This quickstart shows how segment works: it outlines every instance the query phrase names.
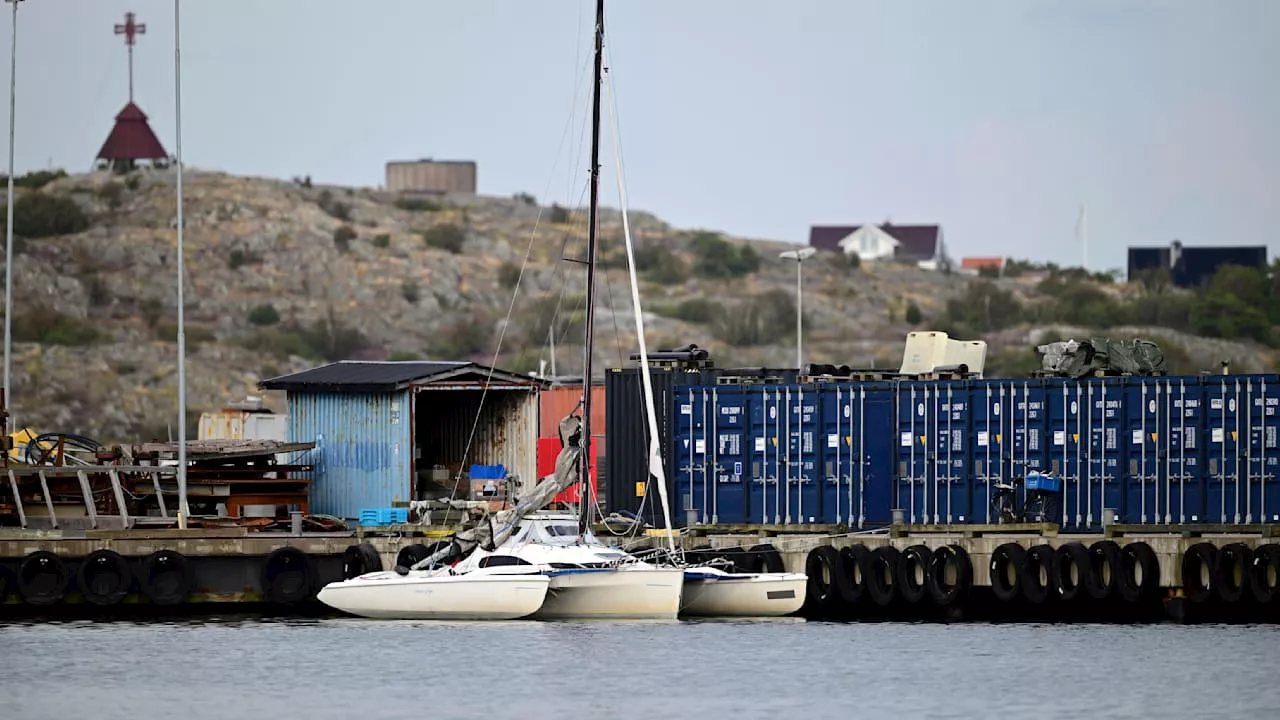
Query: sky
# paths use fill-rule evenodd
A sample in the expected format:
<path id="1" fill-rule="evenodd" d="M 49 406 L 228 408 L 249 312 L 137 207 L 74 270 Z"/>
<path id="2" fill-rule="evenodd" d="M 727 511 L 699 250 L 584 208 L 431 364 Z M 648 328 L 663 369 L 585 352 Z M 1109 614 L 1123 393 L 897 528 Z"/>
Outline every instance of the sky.
<path id="1" fill-rule="evenodd" d="M 952 256 L 998 255 L 1079 265 L 1084 255 L 1076 220 L 1086 204 L 1089 267 L 1096 270 L 1122 267 L 1128 245 L 1264 244 L 1280 255 L 1280 29 L 1280 0 L 734 0 L 607 0 L 606 35 L 611 98 L 616 104 L 628 207 L 651 211 L 676 226 L 803 243 L 812 224 L 940 223 Z M 310 174 L 317 183 L 382 185 L 385 161 L 426 157 L 476 160 L 481 194 L 529 192 L 544 202 L 585 203 L 593 2 L 589 0 L 389 0 L 361 3 L 333 0 L 187 0 L 181 8 L 182 142 L 186 166 L 281 178 Z M 52 167 L 87 171 L 128 94 L 126 47 L 112 29 L 132 9 L 146 28 L 135 49 L 136 99 L 170 153 L 175 152 L 174 7 L 172 0 L 25 0 L 18 19 L 15 172 Z M 618 205 L 612 134 L 605 130 L 601 204 Z"/>

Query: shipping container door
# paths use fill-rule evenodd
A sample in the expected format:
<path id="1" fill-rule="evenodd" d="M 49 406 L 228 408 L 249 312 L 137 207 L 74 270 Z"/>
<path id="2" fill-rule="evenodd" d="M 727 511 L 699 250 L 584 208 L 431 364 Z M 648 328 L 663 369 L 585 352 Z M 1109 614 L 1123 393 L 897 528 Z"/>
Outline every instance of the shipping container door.
<path id="1" fill-rule="evenodd" d="M 1205 507 L 1207 478 L 1206 454 L 1208 434 L 1205 429 L 1207 418 L 1206 398 L 1200 378 L 1194 377 L 1165 378 L 1162 399 L 1166 408 L 1164 425 L 1167 441 L 1161 441 L 1162 501 L 1158 508 L 1163 511 L 1162 523 L 1193 523 L 1206 521 Z"/>
<path id="2" fill-rule="evenodd" d="M 1062 478 L 1062 516 L 1060 524 L 1065 528 L 1083 528 L 1086 512 L 1085 477 L 1088 468 L 1084 448 L 1087 443 L 1087 429 L 1085 421 L 1088 400 L 1083 382 L 1075 379 L 1062 379 L 1046 382 L 1045 398 L 1049 406 L 1049 429 L 1048 468 L 1050 472 Z"/>
<path id="3" fill-rule="evenodd" d="M 712 389 L 712 433 L 716 440 L 713 448 L 716 486 L 712 499 L 712 523 L 740 524 L 749 522 L 746 486 L 743 479 L 747 477 L 748 453 L 748 413 L 743 390 L 730 386 L 719 386 Z"/>
<path id="4" fill-rule="evenodd" d="M 1050 450 L 1046 437 L 1047 433 L 1048 411 L 1045 384 L 1042 380 L 1023 380 L 1011 383 L 1010 390 L 1011 401 L 1009 426 L 1013 439 L 1010 449 L 1009 477 L 1025 477 L 1029 472 L 1049 470 L 1048 456 Z"/>
<path id="5" fill-rule="evenodd" d="M 1125 399 L 1124 378 L 1090 380 L 1086 382 L 1089 412 L 1087 420 L 1088 434 L 1086 449 L 1087 461 L 1084 487 L 1085 507 L 1084 528 L 1096 528 L 1101 526 L 1103 508 L 1115 509 L 1117 516 L 1122 515 L 1124 502 L 1123 481 L 1124 459 L 1129 445 L 1120 441 L 1121 432 L 1125 429 L 1124 407 Z"/>
<path id="6" fill-rule="evenodd" d="M 1204 401 L 1207 407 L 1206 437 L 1206 520 L 1210 523 L 1237 524 L 1242 522 L 1244 498 L 1243 488 L 1244 476 L 1243 449 L 1248 445 L 1240 440 L 1247 431 L 1243 389 L 1240 379 L 1235 376 L 1207 376 L 1202 379 L 1204 390 Z"/>
<path id="7" fill-rule="evenodd" d="M 935 393 L 932 382 L 903 381 L 896 387 L 898 436 L 897 451 L 897 506 L 904 510 L 907 522 L 911 524 L 930 523 L 933 517 L 930 489 L 934 454 L 930 439 L 935 436 Z"/>
<path id="8" fill-rule="evenodd" d="M 675 404 L 673 453 L 672 462 L 675 472 L 674 482 L 682 518 L 690 510 L 695 511 L 696 523 L 709 523 L 715 483 L 707 481 L 711 471 L 707 416 L 708 412 L 709 389 L 704 386 L 677 386 L 672 390 Z"/>
<path id="9" fill-rule="evenodd" d="M 968 381 L 951 381 L 938 384 L 937 392 L 938 410 L 936 417 L 938 424 L 936 432 L 937 480 L 935 495 L 940 506 L 934 515 L 946 524 L 972 522 L 970 508 L 971 504 L 970 443 L 967 438 L 971 435 L 971 393 Z"/>
<path id="10" fill-rule="evenodd" d="M 779 480 L 783 476 L 782 459 L 783 448 L 778 438 L 783 437 L 782 424 L 786 414 L 782 402 L 782 393 L 775 385 L 761 385 L 744 389 L 750 414 L 750 464 L 751 482 L 748 503 L 751 518 L 757 523 L 782 523 L 782 495 Z"/>
<path id="11" fill-rule="evenodd" d="M 897 506 L 894 501 L 894 472 L 895 428 L 898 407 L 889 384 L 861 385 L 856 406 L 857 431 L 852 442 L 858 450 L 859 463 L 855 469 L 856 491 L 858 510 L 858 527 L 888 525 L 892 519 L 892 509 Z"/>
<path id="12" fill-rule="evenodd" d="M 819 409 L 821 394 L 813 385 L 786 386 L 783 391 L 787 414 L 784 431 L 787 440 L 783 460 L 784 486 L 783 523 L 817 523 L 820 518 L 819 500 L 821 491 L 819 479 L 821 444 L 818 438 L 820 416 Z"/>
<path id="13" fill-rule="evenodd" d="M 1133 524 L 1162 523 L 1161 501 L 1164 497 L 1160 480 L 1160 470 L 1168 440 L 1167 436 L 1166 407 L 1163 378 L 1133 378 L 1125 387 L 1125 432 L 1122 440 L 1128 444 L 1125 474 L 1125 497 L 1124 512 L 1118 515 L 1119 522 Z"/>
<path id="14" fill-rule="evenodd" d="M 1243 422 L 1246 426 L 1242 433 L 1241 450 L 1245 453 L 1242 468 L 1244 475 L 1242 486 L 1243 502 L 1242 521 L 1247 524 L 1262 522 L 1272 522 L 1267 511 L 1267 497 L 1274 489 L 1268 486 L 1268 476 L 1274 474 L 1275 464 L 1275 418 L 1267 415 L 1268 396 L 1275 396 L 1275 375 L 1251 375 L 1240 378 L 1240 382 L 1243 387 Z"/>
<path id="15" fill-rule="evenodd" d="M 997 520 L 991 506 L 991 499 L 994 486 L 1007 480 L 1007 467 L 1005 447 L 1005 440 L 1010 438 L 1006 426 L 1011 413 L 1007 412 L 1010 388 L 1007 382 L 999 380 L 983 380 L 972 382 L 970 396 L 972 431 L 969 435 L 972 481 L 972 493 L 971 514 L 974 522 L 991 523 Z"/>
<path id="16" fill-rule="evenodd" d="M 1262 523 L 1280 523 L 1280 436 L 1280 376 L 1269 375 L 1259 379 L 1255 397 L 1261 408 L 1256 414 L 1259 426 L 1253 436 L 1254 455 L 1257 459 L 1255 474 L 1259 486 L 1258 517 Z"/>
<path id="17" fill-rule="evenodd" d="M 853 444 L 860 425 L 857 416 L 859 393 L 851 384 L 837 384 L 821 386 L 821 433 L 824 438 L 821 509 L 823 523 L 856 525 L 857 519 L 857 503 L 855 475 L 857 447 Z"/>

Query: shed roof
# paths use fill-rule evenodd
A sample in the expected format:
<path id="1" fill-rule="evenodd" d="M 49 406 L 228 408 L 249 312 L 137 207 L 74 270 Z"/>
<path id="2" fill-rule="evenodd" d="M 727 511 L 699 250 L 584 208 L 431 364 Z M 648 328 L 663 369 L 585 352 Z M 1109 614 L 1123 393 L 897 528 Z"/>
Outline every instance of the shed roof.
<path id="1" fill-rule="evenodd" d="M 98 153 L 97 158 L 107 160 L 159 160 L 166 159 L 168 155 L 147 122 L 147 115 L 135 104 L 130 101 L 116 117 L 116 122 L 111 132 Z"/>
<path id="2" fill-rule="evenodd" d="M 257 383 L 261 389 L 294 392 L 343 392 L 352 393 L 391 392 L 405 389 L 413 385 L 465 381 L 498 384 L 539 387 L 547 383 L 534 377 L 488 367 L 471 362 L 441 361 L 340 361 L 295 373 L 266 379 Z"/>

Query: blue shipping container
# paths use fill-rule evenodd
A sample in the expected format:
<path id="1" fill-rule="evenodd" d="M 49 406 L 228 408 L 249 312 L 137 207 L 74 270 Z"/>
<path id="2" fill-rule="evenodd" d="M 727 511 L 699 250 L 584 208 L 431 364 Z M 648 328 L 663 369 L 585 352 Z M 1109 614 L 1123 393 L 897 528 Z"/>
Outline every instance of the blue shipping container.
<path id="1" fill-rule="evenodd" d="M 708 413 L 714 413 L 707 388 L 696 386 L 678 386 L 673 388 L 672 399 L 675 408 L 672 414 L 674 422 L 670 464 L 673 469 L 672 483 L 676 492 L 676 507 L 683 511 L 696 510 L 696 522 L 709 523 L 713 501 L 711 496 L 715 489 L 713 461 L 710 451 Z"/>
<path id="2" fill-rule="evenodd" d="M 993 380 L 972 381 L 970 405 L 972 427 L 969 437 L 972 483 L 972 521 L 985 523 L 997 521 L 991 506 L 992 489 L 995 484 L 1026 476 L 1031 472 L 1045 468 L 1044 440 L 1046 415 L 1042 380 Z"/>
<path id="3" fill-rule="evenodd" d="M 820 449 L 817 441 L 820 394 L 813 385 L 763 385 L 743 387 L 749 413 L 750 469 L 752 480 L 748 503 L 752 521 L 766 523 L 817 523 L 820 517 L 819 490 Z"/>
<path id="4" fill-rule="evenodd" d="M 787 415 L 785 423 L 786 442 L 783 460 L 786 471 L 783 477 L 784 487 L 783 523 L 818 523 L 821 519 L 820 499 L 822 484 L 820 480 L 821 458 L 821 445 L 819 438 L 821 415 L 819 407 L 822 393 L 813 385 L 786 386 L 782 389 Z"/>
<path id="5" fill-rule="evenodd" d="M 745 483 L 747 476 L 747 410 L 743 393 L 737 386 L 676 386 L 673 390 L 674 437 L 671 447 L 667 448 L 674 470 L 673 482 L 679 497 L 677 507 L 687 507 L 697 512 L 697 522 L 739 524 L 752 521 L 747 514 Z"/>
<path id="6" fill-rule="evenodd" d="M 1127 484 L 1125 507 L 1120 517 L 1122 522 L 1144 524 L 1204 522 L 1203 424 L 1203 388 L 1199 377 L 1132 378 L 1126 386 Z"/>
<path id="7" fill-rule="evenodd" d="M 897 388 L 898 434 L 898 505 L 903 508 L 909 523 L 970 523 L 970 465 L 968 461 L 970 444 L 966 439 L 970 433 L 969 387 L 965 381 L 903 381 Z"/>
<path id="8" fill-rule="evenodd" d="M 893 442 L 895 419 L 894 395 L 888 383 L 822 385 L 820 406 L 821 416 L 823 494 L 821 498 L 822 522 L 850 525 L 857 528 L 889 524 L 893 505 Z"/>
<path id="9" fill-rule="evenodd" d="M 1207 376 L 1202 379 L 1207 419 L 1203 433 L 1206 471 L 1205 516 L 1208 522 L 1229 524 L 1273 522 L 1277 512 L 1275 476 L 1277 457 L 1274 403 L 1269 417 L 1267 403 L 1277 401 L 1277 375 L 1237 375 L 1233 376 Z"/>
<path id="10" fill-rule="evenodd" d="M 1121 435 L 1125 427 L 1125 385 L 1129 378 L 1093 379 L 1086 381 L 1086 392 L 1090 410 L 1086 420 L 1088 432 L 1085 454 L 1088 460 L 1084 482 L 1085 516 L 1082 528 L 1095 529 L 1101 526 L 1103 508 L 1115 510 L 1118 517 L 1123 515 L 1125 454 L 1129 446 L 1121 441 Z"/>

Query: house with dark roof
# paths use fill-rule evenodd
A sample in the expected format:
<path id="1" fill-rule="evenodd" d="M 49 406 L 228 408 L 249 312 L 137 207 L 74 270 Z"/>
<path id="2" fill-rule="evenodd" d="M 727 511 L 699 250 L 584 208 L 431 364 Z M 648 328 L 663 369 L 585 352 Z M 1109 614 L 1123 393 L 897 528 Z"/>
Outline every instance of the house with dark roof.
<path id="1" fill-rule="evenodd" d="M 951 263 L 946 254 L 942 228 L 938 225 L 899 225 L 886 222 L 881 225 L 811 226 L 809 245 L 815 249 L 843 253 L 847 255 L 857 255 L 862 261 L 875 261 L 890 260 L 914 264 L 926 269 L 935 270 L 950 268 Z"/>
<path id="2" fill-rule="evenodd" d="M 1186 246 L 1176 240 L 1166 247 L 1128 247 L 1128 277 L 1130 281 L 1137 280 L 1142 274 L 1153 271 L 1167 271 L 1172 285 L 1182 288 L 1196 288 L 1208 282 L 1221 266 L 1230 265 L 1266 269 L 1268 261 L 1266 246 Z"/>

